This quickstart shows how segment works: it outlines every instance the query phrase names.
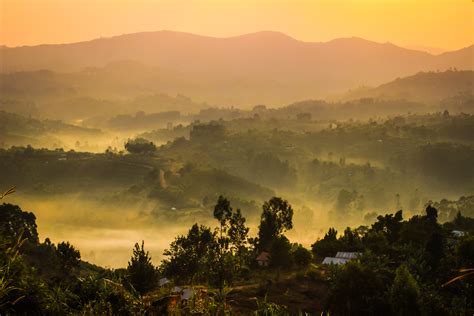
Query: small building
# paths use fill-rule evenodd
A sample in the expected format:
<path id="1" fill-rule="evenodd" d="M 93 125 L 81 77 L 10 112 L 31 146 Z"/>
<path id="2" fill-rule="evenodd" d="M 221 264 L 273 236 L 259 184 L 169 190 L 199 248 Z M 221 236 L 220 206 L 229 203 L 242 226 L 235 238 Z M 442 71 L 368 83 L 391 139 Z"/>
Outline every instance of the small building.
<path id="1" fill-rule="evenodd" d="M 463 231 L 457 230 L 452 230 L 451 233 L 452 236 L 456 238 L 459 238 L 464 236 L 467 234 Z"/>
<path id="2" fill-rule="evenodd" d="M 331 265 L 341 265 L 345 264 L 350 260 L 348 259 L 332 257 L 327 257 L 323 260 L 322 264 Z"/>
<path id="3" fill-rule="evenodd" d="M 194 295 L 195 294 L 193 289 L 191 288 L 184 288 L 182 292 L 181 299 L 184 300 L 190 300 Z"/>
<path id="4" fill-rule="evenodd" d="M 336 256 L 334 257 L 339 258 L 347 259 L 349 260 L 356 259 L 362 254 L 359 252 L 337 252 Z"/>
<path id="5" fill-rule="evenodd" d="M 256 259 L 259 266 L 262 267 L 267 267 L 269 264 L 270 254 L 268 252 L 264 251 L 259 254 L 259 255 Z"/>
<path id="6" fill-rule="evenodd" d="M 160 287 L 166 286 L 165 285 L 170 283 L 170 281 L 166 278 L 160 278 L 158 282 Z"/>
<path id="7" fill-rule="evenodd" d="M 331 265 L 329 264 L 341 265 L 345 264 L 350 261 L 358 258 L 361 254 L 360 252 L 337 252 L 336 256 L 334 257 L 327 257 L 323 260 L 322 264 L 326 264 Z"/>

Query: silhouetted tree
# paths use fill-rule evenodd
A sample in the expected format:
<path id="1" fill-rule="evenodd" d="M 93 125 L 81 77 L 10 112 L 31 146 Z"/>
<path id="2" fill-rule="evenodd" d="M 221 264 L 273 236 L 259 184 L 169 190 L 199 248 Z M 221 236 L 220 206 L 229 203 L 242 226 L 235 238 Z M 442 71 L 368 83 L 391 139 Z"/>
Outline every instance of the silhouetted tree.
<path id="1" fill-rule="evenodd" d="M 248 246 L 248 236 L 249 228 L 245 225 L 246 219 L 242 215 L 240 209 L 237 209 L 232 215 L 230 219 L 230 225 L 228 233 L 230 239 L 232 250 L 236 260 L 236 265 L 237 269 L 241 269 L 244 264 L 248 251 L 247 244 Z"/>
<path id="2" fill-rule="evenodd" d="M 242 215 L 240 209 L 234 211 L 230 205 L 230 202 L 222 196 L 219 196 L 217 203 L 214 208 L 214 217 L 220 222 L 219 231 L 219 235 L 217 240 L 219 247 L 219 285 L 222 290 L 225 280 L 229 281 L 232 277 L 231 272 L 237 272 L 242 266 L 247 250 L 246 246 L 248 237 L 249 228 L 245 226 L 245 219 Z"/>
<path id="3" fill-rule="evenodd" d="M 80 260 L 81 258 L 79 250 L 75 249 L 69 242 L 62 242 L 57 245 L 57 254 L 62 271 L 66 274 L 70 274 L 73 270 L 79 266 Z"/>
<path id="4" fill-rule="evenodd" d="M 277 270 L 277 279 L 279 279 L 280 271 L 282 269 L 286 269 L 291 267 L 293 260 L 291 253 L 291 245 L 288 239 L 284 236 L 279 236 L 271 243 L 270 254 L 270 266 Z"/>
<path id="5" fill-rule="evenodd" d="M 328 256 L 335 256 L 336 252 L 341 250 L 341 242 L 337 238 L 337 231 L 333 228 L 329 228 L 328 232 L 325 235 L 322 239 L 316 241 L 312 246 L 312 250 L 316 257 L 322 258 Z"/>
<path id="6" fill-rule="evenodd" d="M 312 256 L 311 252 L 300 244 L 298 244 L 294 250 L 292 252 L 293 259 L 294 263 L 300 267 L 304 267 L 308 266 L 311 261 L 312 257 Z"/>
<path id="7" fill-rule="evenodd" d="M 219 261 L 218 278 L 219 288 L 223 289 L 225 281 L 224 279 L 225 269 L 224 265 L 225 263 L 225 258 L 228 254 L 230 239 L 227 234 L 228 228 L 229 230 L 228 224 L 232 215 L 232 209 L 230 205 L 230 201 L 223 197 L 224 196 L 219 196 L 217 203 L 214 208 L 214 217 L 218 220 L 220 224 L 219 231 L 219 236 L 217 240 L 219 246 L 218 261 Z"/>
<path id="8" fill-rule="evenodd" d="M 278 197 L 275 197 L 264 203 L 259 228 L 259 232 L 258 236 L 259 240 L 259 250 L 267 250 L 270 248 L 273 241 L 280 237 L 283 232 L 292 228 L 293 226 L 292 222 L 293 212 L 291 205 L 287 201 Z"/>
<path id="9" fill-rule="evenodd" d="M 162 263 L 161 268 L 166 276 L 177 280 L 181 282 L 192 282 L 207 281 L 216 277 L 216 267 L 219 266 L 218 257 L 218 246 L 215 234 L 211 229 L 202 225 L 194 224 L 188 232 L 187 236 L 178 236 L 171 244 L 169 249 L 165 250 L 164 254 L 167 258 Z"/>
<path id="10" fill-rule="evenodd" d="M 388 214 L 384 216 L 381 215 L 377 217 L 377 221 L 372 226 L 372 230 L 377 232 L 381 232 L 385 234 L 388 241 L 390 242 L 394 242 L 398 240 L 400 231 L 402 227 L 403 214 L 401 210 L 393 214 Z"/>
<path id="11" fill-rule="evenodd" d="M 5 203 L 0 206 L 0 230 L 4 232 L 5 235 L 15 239 L 19 238 L 20 236 L 35 244 L 38 243 L 38 235 L 37 231 L 36 218 L 34 214 L 30 212 L 23 212 L 19 206 Z"/>
<path id="12" fill-rule="evenodd" d="M 141 247 L 137 242 L 134 247 L 132 256 L 127 268 L 128 276 L 131 284 L 137 292 L 138 291 L 141 295 L 153 289 L 156 285 L 157 275 L 157 271 L 152 262 L 148 252 L 144 248 L 144 241 L 142 241 Z"/>

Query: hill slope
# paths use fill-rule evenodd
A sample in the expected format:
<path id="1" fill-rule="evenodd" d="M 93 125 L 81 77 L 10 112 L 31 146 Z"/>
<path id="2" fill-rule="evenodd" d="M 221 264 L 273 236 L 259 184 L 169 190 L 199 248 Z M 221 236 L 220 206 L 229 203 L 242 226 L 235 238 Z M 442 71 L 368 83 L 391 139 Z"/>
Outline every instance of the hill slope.
<path id="1" fill-rule="evenodd" d="M 358 90 L 351 91 L 344 96 L 344 99 L 370 98 L 387 99 L 404 99 L 412 101 L 427 102 L 427 103 L 438 102 L 444 99 L 462 94 L 474 94 L 474 71 L 446 71 L 444 72 L 421 72 L 411 76 L 397 79 L 374 88 L 362 88 Z"/>
<path id="2" fill-rule="evenodd" d="M 127 60 L 139 62 L 147 68 L 154 68 L 154 73 L 162 80 L 157 80 L 152 89 L 168 93 L 179 92 L 195 98 L 216 103 L 231 103 L 237 105 L 260 102 L 282 103 L 315 96 L 330 92 L 345 90 L 361 84 L 376 85 L 399 76 L 404 76 L 424 70 L 443 70 L 448 68 L 473 69 L 473 46 L 435 56 L 424 52 L 406 49 L 388 43 L 382 44 L 358 38 L 345 38 L 323 43 L 302 42 L 277 32 L 261 32 L 226 38 L 217 38 L 170 31 L 138 33 L 71 44 L 8 48 L 0 50 L 0 72 L 27 71 L 45 69 L 61 72 L 75 72 L 87 67 L 103 67 L 111 63 Z M 137 76 L 120 78 L 127 87 L 127 80 L 137 81 Z"/>

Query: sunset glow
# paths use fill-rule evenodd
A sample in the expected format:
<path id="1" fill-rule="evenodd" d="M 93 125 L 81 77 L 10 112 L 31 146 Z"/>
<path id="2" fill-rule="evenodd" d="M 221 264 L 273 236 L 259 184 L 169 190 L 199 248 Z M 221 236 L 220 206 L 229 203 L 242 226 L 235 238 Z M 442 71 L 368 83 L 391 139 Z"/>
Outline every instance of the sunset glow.
<path id="1" fill-rule="evenodd" d="M 327 41 L 335 38 L 355 36 L 379 42 L 390 42 L 407 47 L 426 50 L 436 53 L 440 51 L 458 49 L 470 45 L 473 39 L 473 19 L 474 3 L 469 0 L 442 1 L 438 0 L 421 0 L 385 1 L 364 0 L 352 1 L 346 0 L 326 1 L 278 0 L 274 1 L 264 0 L 255 1 L 241 0 L 218 1 L 214 0 L 93 0 L 0 0 L 0 44 L 10 46 L 33 45 L 48 43 L 61 43 L 81 41 L 127 33 L 168 29 L 212 36 L 224 37 L 264 30 L 280 31 L 302 41 Z"/>

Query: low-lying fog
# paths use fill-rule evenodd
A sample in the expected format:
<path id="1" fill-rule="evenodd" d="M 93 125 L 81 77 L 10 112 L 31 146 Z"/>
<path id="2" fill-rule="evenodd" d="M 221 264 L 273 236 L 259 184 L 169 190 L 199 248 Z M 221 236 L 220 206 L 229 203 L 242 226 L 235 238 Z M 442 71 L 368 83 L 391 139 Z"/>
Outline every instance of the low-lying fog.
<path id="1" fill-rule="evenodd" d="M 20 205 L 23 210 L 32 212 L 36 215 L 39 235 L 41 241 L 48 237 L 54 243 L 68 241 L 80 250 L 82 259 L 91 263 L 112 268 L 126 267 L 132 253 L 133 246 L 137 242 L 145 241 L 145 247 L 150 253 L 155 264 L 159 264 L 163 258 L 163 252 L 178 235 L 187 233 L 188 229 L 196 222 L 212 227 L 216 227 L 217 223 L 212 217 L 212 210 L 210 209 L 208 218 L 182 217 L 171 222 L 167 222 L 152 213 L 154 206 L 150 204 L 136 205 L 127 205 L 122 203 L 112 204 L 98 202 L 85 199 L 79 195 L 56 196 L 42 197 L 24 196 L 20 191 L 11 196 L 7 202 Z M 313 209 L 295 207 L 294 228 L 286 234 L 292 242 L 299 242 L 306 246 L 310 246 L 319 237 L 323 236 L 328 226 L 327 211 L 317 207 Z M 250 235 L 255 236 L 257 232 L 258 222 L 249 222 L 250 229 Z"/>

